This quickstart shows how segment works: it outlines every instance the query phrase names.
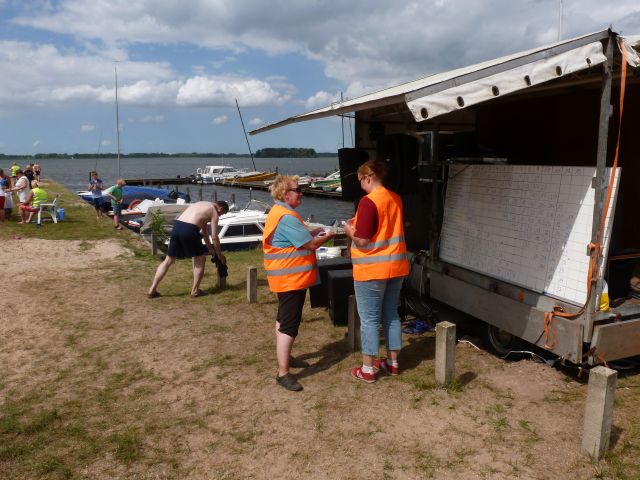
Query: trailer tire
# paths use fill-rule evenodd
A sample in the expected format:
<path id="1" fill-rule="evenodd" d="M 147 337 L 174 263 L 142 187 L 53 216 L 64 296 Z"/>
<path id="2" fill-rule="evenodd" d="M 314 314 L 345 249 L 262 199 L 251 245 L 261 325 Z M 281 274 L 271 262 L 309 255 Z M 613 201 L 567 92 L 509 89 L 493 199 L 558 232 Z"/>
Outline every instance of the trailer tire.
<path id="1" fill-rule="evenodd" d="M 511 351 L 515 351 L 522 350 L 524 343 L 524 341 L 518 337 L 490 324 L 485 324 L 484 333 L 484 340 L 485 346 L 500 356 L 505 356 Z"/>

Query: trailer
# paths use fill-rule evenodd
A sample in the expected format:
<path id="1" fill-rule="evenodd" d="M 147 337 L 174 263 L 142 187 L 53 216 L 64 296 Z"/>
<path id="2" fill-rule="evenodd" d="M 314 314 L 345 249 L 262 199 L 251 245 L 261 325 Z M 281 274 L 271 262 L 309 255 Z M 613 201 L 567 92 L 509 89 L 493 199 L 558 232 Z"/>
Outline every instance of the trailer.
<path id="1" fill-rule="evenodd" d="M 339 152 L 344 194 L 357 196 L 352 173 L 365 157 L 388 161 L 391 171 L 389 187 L 404 197 L 406 245 L 413 251 L 428 251 L 424 265 L 429 297 L 483 321 L 492 346 L 503 353 L 514 348 L 519 339 L 547 349 L 568 362 L 591 365 L 640 355 L 640 300 L 635 299 L 629 283 L 640 279 L 640 221 L 640 162 L 634 129 L 640 122 L 639 38 L 622 37 L 610 29 L 427 77 L 296 116 L 253 130 L 254 134 L 298 122 L 335 115 L 355 114 L 355 148 Z M 607 289 L 611 300 L 619 299 L 615 304 L 606 305 Z"/>

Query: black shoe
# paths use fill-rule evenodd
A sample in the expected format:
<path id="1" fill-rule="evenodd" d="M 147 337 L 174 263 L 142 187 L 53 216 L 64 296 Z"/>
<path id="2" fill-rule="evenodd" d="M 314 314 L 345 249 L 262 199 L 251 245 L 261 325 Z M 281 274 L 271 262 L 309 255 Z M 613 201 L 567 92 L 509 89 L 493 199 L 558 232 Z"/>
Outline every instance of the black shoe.
<path id="1" fill-rule="evenodd" d="M 287 375 L 282 376 L 276 375 L 276 383 L 281 386 L 287 390 L 292 391 L 299 391 L 303 390 L 302 385 L 289 373 L 285 374 Z"/>
<path id="2" fill-rule="evenodd" d="M 289 364 L 290 368 L 296 368 L 296 369 L 300 368 L 302 369 L 311 367 L 309 366 L 311 365 L 307 362 L 305 360 L 293 357 L 290 357 Z"/>

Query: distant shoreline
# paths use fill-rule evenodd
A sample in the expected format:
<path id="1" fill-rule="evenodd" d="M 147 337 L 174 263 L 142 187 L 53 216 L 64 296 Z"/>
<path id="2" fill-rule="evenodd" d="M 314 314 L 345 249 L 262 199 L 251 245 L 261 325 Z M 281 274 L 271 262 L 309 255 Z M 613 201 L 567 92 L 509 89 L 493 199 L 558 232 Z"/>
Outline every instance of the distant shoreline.
<path id="1" fill-rule="evenodd" d="M 21 155 L 0 154 L 0 160 L 7 160 L 30 159 L 36 160 L 59 159 L 104 159 L 117 158 L 117 153 L 81 153 L 67 154 L 45 153 L 47 154 Z M 177 153 L 173 154 L 157 153 L 140 153 L 120 154 L 120 158 L 219 158 L 228 159 L 233 158 L 250 158 L 250 154 L 222 153 Z M 255 158 L 337 158 L 339 153 L 325 152 L 319 152 L 311 156 L 287 155 L 279 155 L 276 157 L 266 157 L 254 155 Z"/>

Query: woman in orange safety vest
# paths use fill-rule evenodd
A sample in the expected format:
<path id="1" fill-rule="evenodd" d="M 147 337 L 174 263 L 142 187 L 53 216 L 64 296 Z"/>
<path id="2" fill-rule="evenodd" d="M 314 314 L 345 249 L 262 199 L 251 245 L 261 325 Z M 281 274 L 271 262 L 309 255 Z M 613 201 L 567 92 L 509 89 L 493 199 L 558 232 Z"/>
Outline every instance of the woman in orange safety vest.
<path id="1" fill-rule="evenodd" d="M 278 295 L 278 310 L 276 320 L 276 348 L 278 367 L 276 383 L 289 391 L 299 391 L 303 388 L 294 376 L 289 373 L 289 368 L 305 368 L 310 365 L 303 360 L 291 357 L 292 346 L 298 333 L 307 288 L 319 283 L 315 250 L 336 234 L 322 228 L 308 229 L 299 215 L 294 211 L 302 202 L 302 190 L 298 184 L 299 177 L 279 175 L 269 189 L 276 203 L 268 214 L 263 235 L 264 266 L 271 291 Z"/>
<path id="2" fill-rule="evenodd" d="M 384 162 L 370 160 L 359 167 L 357 172 L 361 187 L 367 194 L 360 202 L 355 217 L 346 223 L 345 231 L 352 241 L 351 250 L 356 301 L 361 324 L 361 348 L 363 356 L 363 365 L 352 369 L 352 375 L 357 379 L 367 383 L 375 382 L 377 369 L 394 376 L 398 374 L 398 354 L 402 346 L 401 324 L 398 312 L 399 298 L 404 277 L 409 273 L 404 236 L 402 201 L 398 195 L 384 187 L 382 183 L 387 173 L 387 166 Z M 379 327 L 382 323 L 386 342 L 387 355 L 386 359 L 377 360 L 379 345 Z"/>

